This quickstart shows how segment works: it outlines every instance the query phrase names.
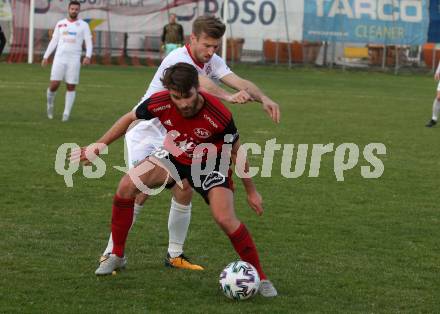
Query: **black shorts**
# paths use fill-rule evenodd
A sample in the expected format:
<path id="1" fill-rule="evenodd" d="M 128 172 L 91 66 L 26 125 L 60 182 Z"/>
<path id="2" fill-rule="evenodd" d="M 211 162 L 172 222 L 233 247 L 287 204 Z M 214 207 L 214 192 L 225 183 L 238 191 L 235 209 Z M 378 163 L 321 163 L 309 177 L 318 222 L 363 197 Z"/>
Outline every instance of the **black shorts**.
<path id="1" fill-rule="evenodd" d="M 202 164 L 186 165 L 179 162 L 169 152 L 164 149 L 158 149 L 150 155 L 160 161 L 163 166 L 169 171 L 172 178 L 176 181 L 188 180 L 192 188 L 195 190 L 204 198 L 205 202 L 209 204 L 208 193 L 213 187 L 224 187 L 233 190 L 232 172 L 228 162 L 227 166 L 222 166 L 220 155 L 210 165 L 212 171 L 206 172 L 207 163 Z"/>

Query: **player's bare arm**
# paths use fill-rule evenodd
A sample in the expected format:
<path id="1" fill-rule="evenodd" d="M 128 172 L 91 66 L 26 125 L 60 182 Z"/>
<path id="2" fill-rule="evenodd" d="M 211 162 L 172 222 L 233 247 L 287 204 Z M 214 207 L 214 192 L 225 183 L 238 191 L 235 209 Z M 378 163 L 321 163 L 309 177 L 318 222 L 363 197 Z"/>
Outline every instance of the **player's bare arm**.
<path id="1" fill-rule="evenodd" d="M 213 95 L 222 100 L 232 103 L 237 103 L 242 104 L 248 102 L 252 100 L 251 96 L 247 92 L 243 90 L 236 93 L 232 94 L 220 87 L 207 77 L 203 75 L 199 75 L 199 80 L 201 88 L 205 91 Z"/>
<path id="2" fill-rule="evenodd" d="M 274 122 L 279 123 L 280 121 L 280 112 L 279 105 L 272 100 L 268 97 L 253 83 L 240 77 L 233 73 L 230 73 L 222 78 L 221 81 L 228 86 L 237 90 L 243 90 L 247 91 L 254 100 L 262 103 L 264 109 Z"/>
<path id="3" fill-rule="evenodd" d="M 238 139 L 234 144 L 231 151 L 231 159 L 234 165 L 237 165 L 237 158 L 242 159 L 241 162 L 238 163 L 237 170 L 241 179 L 247 195 L 247 200 L 249 205 L 259 216 L 263 214 L 264 210 L 263 205 L 263 200 L 261 194 L 257 190 L 255 185 L 250 177 L 245 177 L 249 172 L 249 164 L 247 159 L 245 155 L 240 152 L 240 156 L 238 156 L 240 143 Z M 244 167 L 241 169 L 239 168 Z"/>

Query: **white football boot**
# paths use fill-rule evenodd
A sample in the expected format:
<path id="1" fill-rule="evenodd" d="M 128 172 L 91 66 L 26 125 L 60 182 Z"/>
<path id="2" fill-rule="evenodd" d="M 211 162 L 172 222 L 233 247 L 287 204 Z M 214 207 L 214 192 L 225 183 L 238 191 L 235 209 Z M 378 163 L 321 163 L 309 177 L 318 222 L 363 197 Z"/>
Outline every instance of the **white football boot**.
<path id="1" fill-rule="evenodd" d="M 53 115 L 54 107 L 55 106 L 47 104 L 47 115 L 48 119 L 53 119 Z"/>
<path id="2" fill-rule="evenodd" d="M 104 259 L 102 258 L 99 266 L 96 270 L 94 274 L 99 276 L 102 275 L 111 275 L 113 271 L 125 268 L 127 261 L 125 257 L 118 257 L 118 256 L 114 254 L 110 254 Z"/>
<path id="3" fill-rule="evenodd" d="M 259 293 L 264 297 L 274 297 L 278 295 L 277 291 L 274 286 L 269 280 L 265 279 L 260 281 L 259 289 Z"/>

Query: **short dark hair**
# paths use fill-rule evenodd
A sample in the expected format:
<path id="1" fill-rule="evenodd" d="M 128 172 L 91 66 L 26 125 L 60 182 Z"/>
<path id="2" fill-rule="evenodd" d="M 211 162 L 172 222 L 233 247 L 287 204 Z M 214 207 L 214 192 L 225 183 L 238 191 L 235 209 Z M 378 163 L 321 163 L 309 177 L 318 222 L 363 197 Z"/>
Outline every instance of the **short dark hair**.
<path id="1" fill-rule="evenodd" d="M 203 33 L 204 33 L 210 37 L 217 39 L 220 39 L 224 34 L 226 30 L 226 26 L 221 20 L 220 18 L 213 16 L 206 15 L 202 15 L 195 19 L 194 23 L 193 21 L 192 32 L 193 34 L 198 37 Z"/>
<path id="2" fill-rule="evenodd" d="M 71 0 L 69 3 L 68 7 L 70 8 L 71 5 L 76 5 L 81 6 L 79 1 L 75 0 Z"/>
<path id="3" fill-rule="evenodd" d="M 181 62 L 176 64 L 165 69 L 163 77 L 161 81 L 166 89 L 171 90 L 177 91 L 183 95 L 188 94 L 193 87 L 197 89 L 199 86 L 198 72 L 194 66 L 187 63 Z"/>

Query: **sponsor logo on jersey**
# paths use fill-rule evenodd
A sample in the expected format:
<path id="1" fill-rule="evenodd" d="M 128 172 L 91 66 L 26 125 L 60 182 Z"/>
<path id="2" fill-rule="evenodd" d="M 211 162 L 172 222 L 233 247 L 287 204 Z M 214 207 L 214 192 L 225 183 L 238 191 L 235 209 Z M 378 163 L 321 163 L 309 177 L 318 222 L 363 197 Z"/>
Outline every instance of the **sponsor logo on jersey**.
<path id="1" fill-rule="evenodd" d="M 185 140 L 177 142 L 176 143 L 181 150 L 188 154 L 192 156 L 192 153 L 197 145 L 193 142 L 191 141 L 187 142 L 189 141 L 186 139 Z"/>
<path id="2" fill-rule="evenodd" d="M 164 111 L 162 110 L 170 109 L 171 107 L 171 105 L 169 104 L 165 105 L 152 109 L 154 110 L 151 111 L 155 112 Z"/>
<path id="3" fill-rule="evenodd" d="M 214 128 L 218 128 L 218 125 L 214 122 L 212 118 L 206 114 L 203 115 L 203 116 Z"/>
<path id="4" fill-rule="evenodd" d="M 67 27 L 67 24 L 60 24 L 57 26 L 61 28 L 62 27 Z"/>
<path id="5" fill-rule="evenodd" d="M 197 128 L 193 130 L 195 135 L 200 138 L 205 139 L 210 137 L 212 133 L 207 130 L 203 128 Z"/>
<path id="6" fill-rule="evenodd" d="M 205 191 L 208 190 L 213 187 L 221 184 L 225 182 L 225 180 L 226 180 L 224 175 L 217 171 L 213 171 L 207 176 L 206 177 L 202 184 L 202 187 Z"/>
<path id="7" fill-rule="evenodd" d="M 76 36 L 77 34 L 77 32 L 66 31 L 65 30 L 62 34 L 66 36 L 69 35 L 71 35 Z"/>
<path id="8" fill-rule="evenodd" d="M 212 72 L 212 68 L 210 64 L 206 67 L 206 70 L 205 71 L 207 76 L 210 76 L 208 75 Z"/>
<path id="9" fill-rule="evenodd" d="M 169 119 L 163 122 L 165 123 L 162 123 L 169 126 L 173 126 L 173 125 L 170 119 Z"/>

